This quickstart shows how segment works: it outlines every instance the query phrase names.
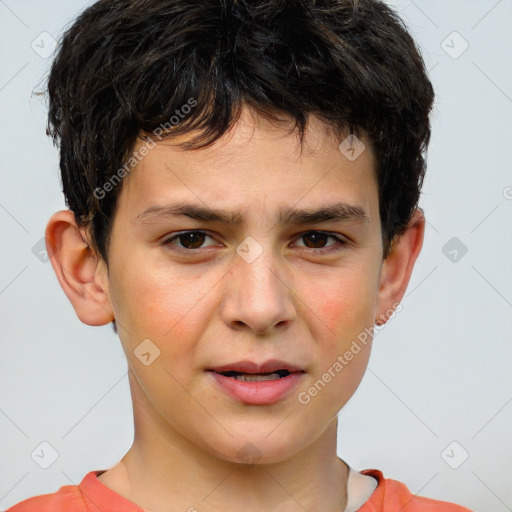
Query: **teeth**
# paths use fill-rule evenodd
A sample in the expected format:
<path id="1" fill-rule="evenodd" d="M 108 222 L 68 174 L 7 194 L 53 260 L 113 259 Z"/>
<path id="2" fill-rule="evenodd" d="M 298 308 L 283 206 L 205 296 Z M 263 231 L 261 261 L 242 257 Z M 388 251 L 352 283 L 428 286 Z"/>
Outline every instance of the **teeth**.
<path id="1" fill-rule="evenodd" d="M 264 375 L 256 375 L 240 374 L 232 376 L 234 379 L 242 381 L 253 382 L 261 381 L 276 380 L 282 378 L 282 376 L 277 373 L 270 373 L 272 374 Z"/>

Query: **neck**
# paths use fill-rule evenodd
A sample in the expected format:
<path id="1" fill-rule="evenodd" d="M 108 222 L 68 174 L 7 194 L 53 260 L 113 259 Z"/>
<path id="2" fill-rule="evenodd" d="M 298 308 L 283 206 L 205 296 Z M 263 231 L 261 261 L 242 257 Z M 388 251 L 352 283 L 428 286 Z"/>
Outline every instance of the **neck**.
<path id="1" fill-rule="evenodd" d="M 98 477 L 100 481 L 122 496 L 138 505 L 147 512 L 154 512 L 240 510 L 247 512 L 302 512 L 307 509 L 322 512 L 344 511 L 347 502 L 346 491 L 348 467 L 336 454 L 337 428 L 337 417 L 333 420 L 319 438 L 305 449 L 279 462 L 271 464 L 244 464 L 227 461 L 202 449 L 174 429 L 155 412 L 149 413 L 146 407 L 139 406 L 146 398 L 140 389 L 131 382 L 132 396 L 134 402 L 135 438 L 130 449 L 119 463 Z"/>

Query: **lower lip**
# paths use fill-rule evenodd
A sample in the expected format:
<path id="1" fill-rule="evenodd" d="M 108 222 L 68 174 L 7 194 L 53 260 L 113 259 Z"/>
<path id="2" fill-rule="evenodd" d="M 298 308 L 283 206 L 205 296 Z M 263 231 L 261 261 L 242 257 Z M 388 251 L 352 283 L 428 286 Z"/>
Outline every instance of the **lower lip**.
<path id="1" fill-rule="evenodd" d="M 305 372 L 294 372 L 285 377 L 279 379 L 253 382 L 243 381 L 228 377 L 212 371 L 211 373 L 216 381 L 225 392 L 233 398 L 244 403 L 254 405 L 266 405 L 275 403 L 285 398 L 288 393 L 297 385 Z"/>

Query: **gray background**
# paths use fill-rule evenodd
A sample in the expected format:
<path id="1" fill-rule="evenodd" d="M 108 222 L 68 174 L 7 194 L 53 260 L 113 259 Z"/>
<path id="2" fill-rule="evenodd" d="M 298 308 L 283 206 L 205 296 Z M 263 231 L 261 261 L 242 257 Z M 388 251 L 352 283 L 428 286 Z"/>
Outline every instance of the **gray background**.
<path id="1" fill-rule="evenodd" d="M 459 503 L 477 511 L 512 512 L 512 345 L 510 340 L 512 296 L 512 177 L 511 172 L 512 56 L 512 0 L 401 1 L 393 2 L 421 46 L 437 95 L 422 204 L 428 220 L 425 243 L 400 311 L 376 337 L 369 368 L 361 386 L 340 415 L 339 455 L 356 469 L 378 468 L 386 477 L 404 481 L 413 493 Z M 51 48 L 50 35 L 58 39 L 64 26 L 91 1 L 63 0 L 49 2 L 0 0 L 0 82 L 1 142 L 0 226 L 2 235 L 0 294 L 2 353 L 0 360 L 0 510 L 28 497 L 56 491 L 62 485 L 77 484 L 89 470 L 109 468 L 120 460 L 131 444 L 133 432 L 126 363 L 119 343 L 110 326 L 92 327 L 82 324 L 59 286 L 50 264 L 38 250 L 49 215 L 64 207 L 58 172 L 58 153 L 45 134 L 45 102 L 30 94 L 42 84 L 51 59 L 46 54 Z M 59 455 L 46 470 L 40 466 L 52 462 L 52 448 L 40 443 L 48 442 Z"/>

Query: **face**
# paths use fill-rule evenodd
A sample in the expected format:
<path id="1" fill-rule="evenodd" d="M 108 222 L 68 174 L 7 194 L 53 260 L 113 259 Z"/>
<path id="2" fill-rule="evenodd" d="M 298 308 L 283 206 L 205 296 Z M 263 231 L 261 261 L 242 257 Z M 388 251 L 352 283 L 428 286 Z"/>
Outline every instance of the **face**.
<path id="1" fill-rule="evenodd" d="M 374 325 L 378 312 L 379 273 L 383 259 L 375 163 L 369 144 L 353 162 L 338 149 L 341 140 L 316 118 L 310 120 L 303 153 L 300 157 L 297 137 L 285 128 L 277 128 L 246 110 L 232 130 L 208 149 L 183 151 L 175 145 L 193 135 L 159 141 L 124 180 L 113 224 L 109 256 L 108 293 L 124 350 L 133 373 L 132 392 L 138 398 L 134 404 L 162 435 L 185 440 L 225 460 L 238 462 L 249 442 L 262 462 L 276 462 L 299 452 L 319 438 L 357 388 L 367 366 L 371 342 L 353 347 L 360 334 Z M 279 368 L 298 369 L 284 379 L 247 383 L 209 370 L 222 367 L 252 372 L 259 369 L 235 365 L 242 360 L 261 364 L 275 359 Z M 312 212 L 334 206 L 341 215 L 318 218 L 296 214 Z M 220 211 L 226 218 L 206 218 L 191 213 L 194 208 Z M 177 203 L 191 207 L 180 215 L 174 210 Z M 145 143 L 138 141 L 135 151 Z"/>

